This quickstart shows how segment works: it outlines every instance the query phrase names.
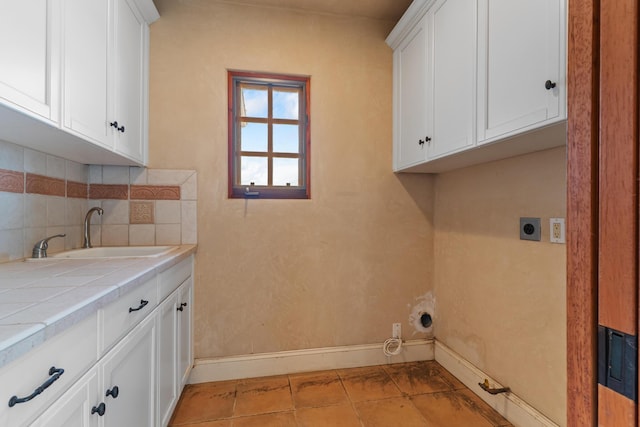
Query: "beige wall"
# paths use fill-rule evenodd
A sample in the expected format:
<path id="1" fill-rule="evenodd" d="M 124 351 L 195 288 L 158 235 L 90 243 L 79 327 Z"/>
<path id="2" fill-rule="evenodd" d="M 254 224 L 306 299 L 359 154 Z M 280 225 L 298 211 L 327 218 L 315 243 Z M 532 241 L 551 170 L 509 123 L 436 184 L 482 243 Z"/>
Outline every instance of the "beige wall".
<path id="1" fill-rule="evenodd" d="M 162 18 L 151 26 L 150 167 L 192 169 L 198 171 L 198 251 L 196 263 L 195 351 L 198 358 L 342 345 L 380 342 L 389 336 L 392 322 L 402 321 L 405 338 L 418 337 L 407 320 L 419 297 L 436 288 L 436 336 L 471 362 L 514 389 L 516 393 L 558 423 L 565 424 L 565 246 L 548 243 L 548 217 L 565 215 L 565 158 L 562 148 L 442 174 L 436 178 L 425 175 L 394 175 L 391 171 L 391 51 L 383 42 L 394 23 L 326 15 L 312 15 L 278 9 L 235 6 L 208 0 L 155 0 Z M 227 68 L 310 75 L 312 103 L 312 201 L 227 200 Z M 517 236 L 519 216 L 539 216 L 543 218 L 544 242 L 521 242 Z"/>
<path id="2" fill-rule="evenodd" d="M 407 319 L 417 298 L 432 289 L 433 243 L 432 217 L 433 179 L 428 176 L 395 176 L 391 171 L 392 52 L 383 41 L 394 23 L 326 15 L 311 15 L 278 9 L 235 6 L 208 0 L 155 0 L 162 18 L 151 26 L 150 103 L 150 167 L 192 169 L 198 172 L 198 252 L 196 260 L 195 351 L 197 358 L 380 342 L 391 335 L 391 323 L 402 321 L 407 338 L 414 332 Z M 312 201 L 227 200 L 227 68 L 311 75 Z"/>
<path id="3" fill-rule="evenodd" d="M 519 396 L 559 424 L 566 425 L 566 372 L 565 245 L 549 243 L 549 217 L 565 217 L 566 161 L 564 147 L 439 175 L 436 182 L 435 221 L 435 290 L 437 301 L 436 337 L 472 363 L 512 389 Z M 542 217 L 542 242 L 519 241 L 519 216 Z"/>

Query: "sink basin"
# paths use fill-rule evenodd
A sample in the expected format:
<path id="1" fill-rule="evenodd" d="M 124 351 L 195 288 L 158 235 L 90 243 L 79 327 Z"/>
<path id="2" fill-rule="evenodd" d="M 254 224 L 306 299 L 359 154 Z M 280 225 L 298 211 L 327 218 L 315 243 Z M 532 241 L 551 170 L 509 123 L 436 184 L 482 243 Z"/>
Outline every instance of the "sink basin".
<path id="1" fill-rule="evenodd" d="M 47 258 L 80 259 L 109 258 L 140 257 L 159 257 L 175 249 L 177 246 L 123 246 L 119 247 L 98 247 L 83 249 L 79 249 L 52 254 Z"/>

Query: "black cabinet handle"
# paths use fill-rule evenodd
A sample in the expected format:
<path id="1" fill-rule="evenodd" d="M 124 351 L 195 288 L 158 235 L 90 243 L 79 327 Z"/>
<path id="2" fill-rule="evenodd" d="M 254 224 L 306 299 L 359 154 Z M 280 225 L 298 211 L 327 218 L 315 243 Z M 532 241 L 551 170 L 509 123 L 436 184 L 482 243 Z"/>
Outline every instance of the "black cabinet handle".
<path id="1" fill-rule="evenodd" d="M 552 80 L 547 80 L 545 83 L 545 87 L 547 90 L 551 90 L 551 89 L 556 87 L 556 83 L 551 81 Z"/>
<path id="2" fill-rule="evenodd" d="M 186 301 L 185 303 L 181 303 L 177 308 L 177 310 L 182 312 L 187 305 Z"/>
<path id="3" fill-rule="evenodd" d="M 91 413 L 92 415 L 96 413 L 100 416 L 102 416 L 104 415 L 106 410 L 106 406 L 105 403 L 100 403 L 97 407 L 95 406 L 92 408 Z"/>
<path id="4" fill-rule="evenodd" d="M 106 397 L 111 396 L 115 399 L 118 397 L 119 393 L 119 387 L 117 386 L 115 386 L 110 389 L 106 391 Z"/>
<path id="5" fill-rule="evenodd" d="M 125 132 L 125 128 L 124 125 L 120 127 L 119 126 L 117 121 L 112 121 L 114 122 L 110 122 L 110 126 L 115 128 L 117 130 L 123 133 Z"/>
<path id="6" fill-rule="evenodd" d="M 137 308 L 129 308 L 129 313 L 141 310 L 143 308 L 149 303 L 149 301 L 141 299 L 140 304 Z"/>
<path id="7" fill-rule="evenodd" d="M 421 139 L 418 141 L 419 146 L 420 145 L 424 145 L 425 141 Z"/>
<path id="8" fill-rule="evenodd" d="M 428 143 L 430 143 L 432 139 L 431 138 L 427 136 L 426 138 L 425 136 L 425 141 Z"/>
<path id="9" fill-rule="evenodd" d="M 21 398 L 14 395 L 10 398 L 8 403 L 9 407 L 12 407 L 19 403 L 27 402 L 31 400 L 40 394 L 60 378 L 60 376 L 64 373 L 64 369 L 60 368 L 55 368 L 53 365 L 48 372 L 50 378 L 45 381 L 42 385 L 38 387 L 28 396 Z"/>

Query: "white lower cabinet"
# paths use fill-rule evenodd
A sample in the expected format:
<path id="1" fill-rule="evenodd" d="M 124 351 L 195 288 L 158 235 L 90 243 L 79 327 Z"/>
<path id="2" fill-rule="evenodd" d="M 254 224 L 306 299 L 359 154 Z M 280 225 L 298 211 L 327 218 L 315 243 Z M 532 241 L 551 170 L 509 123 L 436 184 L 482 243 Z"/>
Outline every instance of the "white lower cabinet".
<path id="1" fill-rule="evenodd" d="M 95 315 L 41 346 L 42 352 L 37 348 L 22 359 L 0 370 L 0 393 L 26 395 L 42 382 L 40 366 L 53 364 L 68 367 L 68 371 L 32 402 L 17 405 L 13 408 L 0 408 L 0 426 L 63 427 L 151 427 L 167 425 L 193 365 L 191 332 L 192 328 L 192 278 L 193 258 L 189 259 L 160 274 L 160 280 L 153 279 L 124 295 L 101 310 L 101 316 Z M 97 339 L 108 330 L 109 318 L 105 313 L 113 313 L 130 298 L 138 298 L 138 294 L 149 295 L 151 283 L 172 291 L 158 306 L 151 296 L 145 308 L 150 308 L 145 316 L 95 363 L 97 353 L 105 339 Z M 132 314 L 142 312 L 133 306 Z"/>
<path id="2" fill-rule="evenodd" d="M 32 427 L 93 427 L 98 426 L 98 415 L 91 413 L 95 403 L 99 397 L 98 378 L 97 368 L 93 368 L 82 378 L 60 399 L 53 405 L 32 424 Z"/>
<path id="3" fill-rule="evenodd" d="M 179 310 L 177 331 L 178 359 L 177 363 L 178 383 L 181 390 L 187 382 L 190 373 L 193 366 L 192 335 L 192 322 L 193 318 L 192 314 L 193 300 L 193 280 L 190 276 L 179 289 L 180 294 L 178 312 Z"/>
<path id="4" fill-rule="evenodd" d="M 105 407 L 104 416 L 104 426 L 115 427 L 135 426 L 136 427 L 155 426 L 155 397 L 153 392 L 155 388 L 156 357 L 156 316 L 149 316 L 127 336 L 106 356 L 101 364 L 102 390 L 102 400 L 96 403 L 97 408 L 104 402 Z"/>
<path id="5" fill-rule="evenodd" d="M 166 426 L 169 422 L 183 388 L 189 375 L 193 363 L 191 345 L 191 332 L 192 280 L 190 276 L 176 291 L 167 298 L 158 311 L 158 417 L 161 426 Z"/>
<path id="6" fill-rule="evenodd" d="M 160 307 L 158 314 L 158 394 L 158 418 L 163 426 L 167 425 L 169 421 L 174 407 L 179 395 L 177 381 L 178 377 L 177 370 L 177 342 L 178 292 L 177 290 L 168 297 Z"/>

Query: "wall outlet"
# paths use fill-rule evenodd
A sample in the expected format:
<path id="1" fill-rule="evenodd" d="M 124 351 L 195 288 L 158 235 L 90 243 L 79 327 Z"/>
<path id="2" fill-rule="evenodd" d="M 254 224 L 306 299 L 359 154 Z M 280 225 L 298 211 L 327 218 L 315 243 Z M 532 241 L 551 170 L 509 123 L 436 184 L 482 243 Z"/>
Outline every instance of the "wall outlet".
<path id="1" fill-rule="evenodd" d="M 392 328 L 392 337 L 395 338 L 401 338 L 401 323 L 393 323 Z"/>
<path id="2" fill-rule="evenodd" d="M 562 244 L 566 242 L 565 237 L 565 218 L 550 218 L 550 243 L 560 243 Z"/>
<path id="3" fill-rule="evenodd" d="M 520 219 L 520 239 L 524 240 L 541 241 L 541 225 L 540 218 L 522 217 Z"/>

